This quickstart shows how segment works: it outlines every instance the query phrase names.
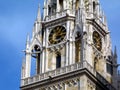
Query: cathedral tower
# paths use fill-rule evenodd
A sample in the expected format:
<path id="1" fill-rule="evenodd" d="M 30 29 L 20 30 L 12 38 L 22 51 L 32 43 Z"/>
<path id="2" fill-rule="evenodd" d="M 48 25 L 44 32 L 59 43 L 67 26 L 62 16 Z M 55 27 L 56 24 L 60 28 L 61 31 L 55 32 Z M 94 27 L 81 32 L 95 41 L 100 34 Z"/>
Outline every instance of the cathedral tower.
<path id="1" fill-rule="evenodd" d="M 112 65 L 114 61 L 111 48 L 110 33 L 107 25 L 106 18 L 103 11 L 101 9 L 100 5 L 99 0 L 44 0 L 44 14 L 42 19 L 41 20 L 40 6 L 39 4 L 38 11 L 37 17 L 34 23 L 32 34 L 32 38 L 30 41 L 29 35 L 27 36 L 26 45 L 25 55 L 25 59 L 23 62 L 22 68 L 21 85 L 21 90 L 114 90 L 116 89 L 112 86 L 114 81 L 112 78 L 114 74 L 113 73 L 113 65 Z"/>

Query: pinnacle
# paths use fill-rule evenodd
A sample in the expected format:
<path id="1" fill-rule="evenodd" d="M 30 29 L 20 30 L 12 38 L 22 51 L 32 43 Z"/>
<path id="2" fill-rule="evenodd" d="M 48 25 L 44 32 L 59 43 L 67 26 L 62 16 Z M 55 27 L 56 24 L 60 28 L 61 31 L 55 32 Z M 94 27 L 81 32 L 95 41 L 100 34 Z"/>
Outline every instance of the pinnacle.
<path id="1" fill-rule="evenodd" d="M 37 21 L 41 21 L 41 14 L 40 9 L 40 5 L 39 3 L 38 8 L 37 19 Z"/>

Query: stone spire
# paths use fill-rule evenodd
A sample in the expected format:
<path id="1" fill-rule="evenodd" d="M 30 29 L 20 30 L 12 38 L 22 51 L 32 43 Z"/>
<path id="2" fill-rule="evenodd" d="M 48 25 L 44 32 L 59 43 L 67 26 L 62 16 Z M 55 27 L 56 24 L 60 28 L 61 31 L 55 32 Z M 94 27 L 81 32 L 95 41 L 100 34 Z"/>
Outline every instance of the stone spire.
<path id="1" fill-rule="evenodd" d="M 33 27 L 33 35 L 31 36 L 35 37 L 33 36 L 38 36 L 40 31 L 41 31 L 42 27 L 41 16 L 40 7 L 40 3 L 38 6 L 37 16 Z"/>
<path id="2" fill-rule="evenodd" d="M 117 50 L 116 45 L 114 49 L 113 60 L 113 66 L 114 64 L 113 71 L 113 78 L 112 76 L 113 80 L 113 86 L 116 88 L 117 88 L 117 77 L 116 79 L 117 75 L 117 70 L 118 66 L 117 61 Z M 116 90 L 117 90 L 118 89 L 116 89 Z"/>
<path id="3" fill-rule="evenodd" d="M 114 52 L 114 58 L 117 58 L 117 49 L 115 45 Z"/>
<path id="4" fill-rule="evenodd" d="M 40 5 L 39 3 L 38 8 L 37 19 L 37 21 L 41 21 L 41 14 L 40 9 Z"/>

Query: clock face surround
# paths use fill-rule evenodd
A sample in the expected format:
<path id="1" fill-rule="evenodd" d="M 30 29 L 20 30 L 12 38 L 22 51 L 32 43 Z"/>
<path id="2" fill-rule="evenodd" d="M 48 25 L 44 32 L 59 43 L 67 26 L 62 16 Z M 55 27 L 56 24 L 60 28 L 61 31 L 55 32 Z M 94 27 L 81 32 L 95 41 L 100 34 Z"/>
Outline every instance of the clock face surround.
<path id="1" fill-rule="evenodd" d="M 64 40 L 64 39 L 66 35 L 66 31 L 65 27 L 61 26 L 56 26 L 56 27 L 52 29 L 49 35 L 49 40 L 50 44 L 57 44 Z"/>
<path id="2" fill-rule="evenodd" d="M 101 51 L 102 47 L 102 41 L 100 36 L 98 32 L 96 31 L 94 31 L 93 34 L 93 42 L 95 46 L 97 49 L 97 50 Z"/>

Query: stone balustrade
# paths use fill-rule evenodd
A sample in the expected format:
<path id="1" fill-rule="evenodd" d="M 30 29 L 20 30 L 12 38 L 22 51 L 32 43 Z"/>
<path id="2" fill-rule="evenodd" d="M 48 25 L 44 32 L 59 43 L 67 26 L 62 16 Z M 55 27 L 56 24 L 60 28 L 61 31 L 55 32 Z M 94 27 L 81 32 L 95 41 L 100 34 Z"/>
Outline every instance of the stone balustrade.
<path id="1" fill-rule="evenodd" d="M 64 74 L 77 70 L 84 68 L 83 67 L 82 63 L 79 63 L 75 64 L 67 66 L 60 68 L 50 71 L 46 72 L 42 74 L 36 75 L 32 77 L 27 77 L 29 78 L 22 79 L 21 86 L 27 85 L 32 83 L 36 83 L 35 82 L 47 79 L 49 79 L 50 76 L 53 77 Z"/>
<path id="2" fill-rule="evenodd" d="M 38 82 L 39 81 L 46 80 L 50 78 L 50 77 L 54 77 L 69 73 L 74 71 L 79 70 L 86 69 L 90 72 L 95 76 L 96 76 L 97 79 L 105 85 L 108 85 L 106 86 L 110 89 L 108 90 L 115 90 L 109 82 L 97 72 L 96 72 L 92 66 L 86 61 L 85 60 L 82 64 L 82 62 L 74 64 L 60 68 L 50 71 L 37 75 L 33 76 L 34 77 L 30 77 L 23 79 L 22 78 L 21 85 L 22 86 L 23 86 Z"/>
<path id="3" fill-rule="evenodd" d="M 55 20 L 58 18 L 64 17 L 69 14 L 70 15 L 74 15 L 74 14 L 73 10 L 67 9 L 66 10 L 58 12 L 54 14 L 47 16 L 46 16 L 45 20 L 46 22 L 50 21 Z"/>

